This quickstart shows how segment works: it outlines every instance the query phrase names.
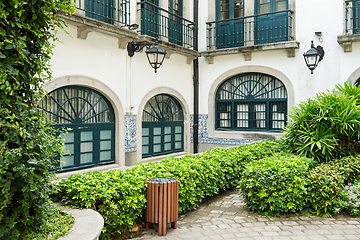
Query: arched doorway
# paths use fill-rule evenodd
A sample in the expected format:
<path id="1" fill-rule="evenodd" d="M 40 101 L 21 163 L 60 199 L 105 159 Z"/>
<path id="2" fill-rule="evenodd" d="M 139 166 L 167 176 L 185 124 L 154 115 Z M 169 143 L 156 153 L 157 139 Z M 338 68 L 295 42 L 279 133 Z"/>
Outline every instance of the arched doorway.
<path id="1" fill-rule="evenodd" d="M 51 121 L 55 123 L 54 127 L 60 129 L 68 129 L 64 136 L 65 152 L 63 157 L 57 165 L 61 167 L 61 170 L 69 170 L 94 166 L 111 163 L 115 163 L 115 120 L 113 108 L 107 99 L 98 92 L 89 88 L 77 86 L 66 86 L 55 90 L 51 92 L 40 102 L 40 106 Z"/>
<path id="2" fill-rule="evenodd" d="M 158 94 L 150 99 L 146 104 L 143 110 L 142 121 L 142 158 L 166 154 L 183 151 L 184 149 L 184 120 L 183 111 L 178 101 L 174 98 L 165 94 Z"/>

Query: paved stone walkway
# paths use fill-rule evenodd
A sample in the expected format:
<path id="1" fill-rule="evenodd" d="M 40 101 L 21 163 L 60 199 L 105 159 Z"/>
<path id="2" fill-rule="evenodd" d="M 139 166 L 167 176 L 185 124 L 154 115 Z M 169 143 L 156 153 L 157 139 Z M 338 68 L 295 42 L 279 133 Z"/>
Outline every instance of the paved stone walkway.
<path id="1" fill-rule="evenodd" d="M 332 218 L 314 217 L 290 217 L 286 218 L 262 216 L 248 212 L 242 198 L 241 193 L 234 191 L 228 191 L 215 197 L 205 200 L 197 210 L 179 216 L 177 229 L 167 229 L 167 235 L 159 237 L 156 229 L 151 229 L 143 233 L 142 236 L 134 239 L 145 239 L 152 240 L 156 239 L 171 240 L 189 239 L 200 240 L 230 239 L 249 240 L 299 240 L 312 239 L 316 240 L 329 239 L 339 240 L 344 239 L 360 239 L 360 217 L 342 216 Z"/>

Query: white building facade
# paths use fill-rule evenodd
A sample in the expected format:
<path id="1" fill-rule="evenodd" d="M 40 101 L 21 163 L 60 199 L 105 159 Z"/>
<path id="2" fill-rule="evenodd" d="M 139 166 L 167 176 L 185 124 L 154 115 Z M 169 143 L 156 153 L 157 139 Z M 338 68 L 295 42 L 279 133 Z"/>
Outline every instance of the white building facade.
<path id="1" fill-rule="evenodd" d="M 288 114 L 293 106 L 319 92 L 325 91 L 345 82 L 355 83 L 360 77 L 360 1 L 337 1 L 283 0 L 201 0 L 197 3 L 192 0 L 145 0 L 141 2 L 130 0 L 82 0 L 77 2 L 77 12 L 71 16 L 63 16 L 68 24 L 68 34 L 60 30 L 57 35 L 63 41 L 56 44 L 52 58 L 53 80 L 44 85 L 50 96 L 43 102 L 43 106 L 58 128 L 69 128 L 64 138 L 67 152 L 61 164 L 64 171 L 110 164 L 122 166 L 200 151 L 219 146 L 234 146 L 268 138 L 279 139 Z M 140 43 L 154 43 L 157 38 L 159 46 L 167 52 L 165 60 L 156 74 L 149 64 L 144 49 L 130 58 L 126 47 L 129 42 Z M 302 55 L 309 49 L 312 40 L 323 47 L 325 55 L 312 75 L 308 69 Z M 194 114 L 198 121 L 197 135 L 194 139 Z M 196 22 L 198 22 L 198 37 L 196 42 Z"/>

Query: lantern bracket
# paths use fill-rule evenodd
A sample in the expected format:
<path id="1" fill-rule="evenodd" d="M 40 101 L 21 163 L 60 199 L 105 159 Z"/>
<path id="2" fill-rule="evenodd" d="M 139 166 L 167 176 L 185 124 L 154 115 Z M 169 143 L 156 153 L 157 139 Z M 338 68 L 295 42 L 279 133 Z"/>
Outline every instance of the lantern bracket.
<path id="1" fill-rule="evenodd" d="M 129 42 L 127 46 L 128 55 L 131 57 L 133 57 L 135 53 L 136 52 L 140 52 L 145 46 L 148 49 L 152 46 L 156 45 L 157 41 L 155 44 L 149 43 L 134 43 L 134 41 L 130 42 Z"/>

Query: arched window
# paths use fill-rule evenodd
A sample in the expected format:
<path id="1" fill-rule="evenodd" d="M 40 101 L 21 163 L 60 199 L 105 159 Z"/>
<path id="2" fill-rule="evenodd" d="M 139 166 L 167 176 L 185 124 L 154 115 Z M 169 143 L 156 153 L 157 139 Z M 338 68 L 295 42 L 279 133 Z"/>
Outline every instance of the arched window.
<path id="1" fill-rule="evenodd" d="M 115 133 L 115 121 L 113 108 L 106 98 L 94 90 L 88 88 L 76 86 L 67 86 L 55 90 L 49 93 L 47 97 L 40 102 L 40 106 L 48 116 L 49 120 L 55 123 L 54 127 L 61 129 L 69 129 L 64 136 L 65 150 L 66 151 L 63 158 L 58 165 L 62 167 L 61 171 L 87 167 L 96 166 L 100 164 L 115 163 L 114 151 L 115 145 L 114 139 Z"/>
<path id="2" fill-rule="evenodd" d="M 182 108 L 176 99 L 168 95 L 160 94 L 151 98 L 146 104 L 143 110 L 142 123 L 142 156 L 147 157 L 166 154 L 183 151 L 184 149 L 184 141 L 183 137 L 184 127 L 184 120 Z"/>
<path id="3" fill-rule="evenodd" d="M 287 92 L 283 83 L 276 78 L 269 75 L 258 73 L 248 73 L 235 76 L 223 82 L 218 89 L 216 95 L 216 124 L 215 128 L 218 130 L 233 130 L 268 131 L 272 130 L 279 131 L 285 126 L 287 118 Z"/>

